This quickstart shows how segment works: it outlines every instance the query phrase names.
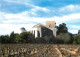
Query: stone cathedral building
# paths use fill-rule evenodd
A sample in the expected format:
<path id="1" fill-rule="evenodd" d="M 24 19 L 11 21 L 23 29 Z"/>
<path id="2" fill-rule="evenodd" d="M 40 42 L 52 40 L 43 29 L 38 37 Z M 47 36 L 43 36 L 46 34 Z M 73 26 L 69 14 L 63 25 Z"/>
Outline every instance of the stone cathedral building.
<path id="1" fill-rule="evenodd" d="M 56 35 L 56 22 L 54 21 L 46 21 L 46 25 L 40 24 L 40 23 L 35 25 L 32 27 L 32 31 L 31 32 L 35 35 L 35 39 L 37 37 L 43 37 L 47 35 L 57 36 Z"/>

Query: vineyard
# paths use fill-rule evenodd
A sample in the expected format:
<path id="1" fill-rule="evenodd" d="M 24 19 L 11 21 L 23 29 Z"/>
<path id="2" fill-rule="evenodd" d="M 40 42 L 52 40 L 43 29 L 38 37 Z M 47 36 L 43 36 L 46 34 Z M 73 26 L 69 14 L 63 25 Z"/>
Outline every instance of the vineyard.
<path id="1" fill-rule="evenodd" d="M 0 57 L 80 57 L 80 45 L 67 45 L 53 44 L 1 44 L 0 47 Z"/>

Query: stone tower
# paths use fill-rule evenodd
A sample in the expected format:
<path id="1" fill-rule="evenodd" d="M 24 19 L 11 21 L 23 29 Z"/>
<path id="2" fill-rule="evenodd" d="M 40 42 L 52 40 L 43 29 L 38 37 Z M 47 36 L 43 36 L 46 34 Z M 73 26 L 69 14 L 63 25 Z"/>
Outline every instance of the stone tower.
<path id="1" fill-rule="evenodd" d="M 53 35 L 56 36 L 56 22 L 54 21 L 46 21 L 46 27 L 53 31 Z"/>

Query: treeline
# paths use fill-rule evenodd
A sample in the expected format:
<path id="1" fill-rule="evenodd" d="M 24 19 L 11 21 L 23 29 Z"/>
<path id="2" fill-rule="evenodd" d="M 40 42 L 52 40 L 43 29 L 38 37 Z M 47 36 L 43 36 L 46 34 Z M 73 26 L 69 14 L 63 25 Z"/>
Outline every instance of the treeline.
<path id="1" fill-rule="evenodd" d="M 10 35 L 1 35 L 0 38 L 0 43 L 5 44 L 10 44 L 8 43 L 13 44 L 21 44 L 25 43 L 23 44 L 30 43 L 43 43 L 47 44 L 45 43 L 50 44 L 80 44 L 80 35 L 76 34 L 77 35 L 74 35 L 68 32 L 68 28 L 67 28 L 65 23 L 63 23 L 59 25 L 60 26 L 56 28 L 58 29 L 57 32 L 57 36 L 55 37 L 51 35 L 47 35 L 43 37 L 39 37 L 35 38 L 33 34 L 29 32 L 23 32 L 19 34 L 17 34 L 13 32 L 12 31 Z"/>
<path id="2" fill-rule="evenodd" d="M 8 35 L 1 35 L 0 38 L 0 42 L 2 43 L 6 43 L 4 44 L 9 43 L 14 43 L 12 44 L 16 43 L 20 43 L 18 44 L 23 43 L 34 43 L 35 38 L 34 35 L 29 32 L 23 32 L 19 34 L 15 33 L 13 32 L 15 31 L 11 32 L 10 36 Z"/>

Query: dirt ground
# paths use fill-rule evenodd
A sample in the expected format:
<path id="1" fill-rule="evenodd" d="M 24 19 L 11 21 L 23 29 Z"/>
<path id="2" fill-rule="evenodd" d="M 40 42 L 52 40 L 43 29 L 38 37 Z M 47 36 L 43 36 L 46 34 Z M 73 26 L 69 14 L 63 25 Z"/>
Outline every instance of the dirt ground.
<path id="1" fill-rule="evenodd" d="M 80 45 L 70 45 L 56 44 L 1 44 L 0 47 L 0 57 L 80 57 Z"/>

